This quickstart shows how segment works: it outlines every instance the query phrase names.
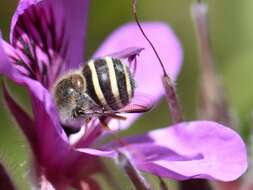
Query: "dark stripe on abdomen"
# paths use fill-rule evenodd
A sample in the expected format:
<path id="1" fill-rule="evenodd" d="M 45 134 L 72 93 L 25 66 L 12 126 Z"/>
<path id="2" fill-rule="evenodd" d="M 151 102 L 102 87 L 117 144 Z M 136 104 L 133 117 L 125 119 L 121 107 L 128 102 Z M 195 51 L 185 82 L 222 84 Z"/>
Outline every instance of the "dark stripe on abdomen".
<path id="1" fill-rule="evenodd" d="M 123 66 L 123 63 L 118 59 L 112 59 L 114 64 L 115 73 L 116 75 L 117 81 L 119 92 L 120 98 L 122 105 L 123 106 L 127 105 L 129 102 L 128 94 L 127 90 L 127 86 L 125 78 L 125 74 Z"/>
<path id="2" fill-rule="evenodd" d="M 115 96 L 112 91 L 110 78 L 107 64 L 105 60 L 103 59 L 98 59 L 94 61 L 94 63 L 96 70 L 99 82 L 100 87 L 107 102 L 109 107 L 113 110 L 117 110 L 120 108 L 118 103 L 116 100 Z"/>
<path id="3" fill-rule="evenodd" d="M 96 93 L 94 87 L 92 79 L 92 73 L 89 66 L 87 65 L 89 64 L 86 64 L 83 69 L 82 71 L 84 78 L 85 76 L 87 88 L 86 91 L 87 89 L 87 93 L 95 102 L 96 103 L 101 106 L 103 106 Z"/>

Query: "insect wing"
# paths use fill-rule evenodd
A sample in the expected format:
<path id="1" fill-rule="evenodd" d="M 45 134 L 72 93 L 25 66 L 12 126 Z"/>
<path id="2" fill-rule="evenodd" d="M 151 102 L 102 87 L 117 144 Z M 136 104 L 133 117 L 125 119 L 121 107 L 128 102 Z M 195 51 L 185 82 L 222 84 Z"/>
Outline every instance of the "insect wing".
<path id="1" fill-rule="evenodd" d="M 153 107 L 154 106 L 153 103 L 154 102 L 152 96 L 142 93 L 135 93 L 133 100 L 130 103 L 124 107 L 118 110 L 114 111 L 115 110 L 105 111 L 104 114 L 114 113 L 116 114 L 133 113 L 142 113 L 150 111 Z"/>
<path id="2" fill-rule="evenodd" d="M 141 105 L 135 104 L 130 103 L 130 104 L 123 108 L 117 111 L 120 113 L 141 113 L 150 111 L 152 108 L 152 106 Z"/>

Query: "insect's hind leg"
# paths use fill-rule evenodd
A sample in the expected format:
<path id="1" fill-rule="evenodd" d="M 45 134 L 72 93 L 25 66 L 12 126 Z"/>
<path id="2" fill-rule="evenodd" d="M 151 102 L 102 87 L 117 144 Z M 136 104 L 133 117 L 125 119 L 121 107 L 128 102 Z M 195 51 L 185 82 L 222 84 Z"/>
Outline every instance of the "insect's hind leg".
<path id="1" fill-rule="evenodd" d="M 103 117 L 99 117 L 99 120 L 102 128 L 107 131 L 112 131 L 108 125 L 109 120 L 108 117 L 107 117 L 101 116 Z"/>

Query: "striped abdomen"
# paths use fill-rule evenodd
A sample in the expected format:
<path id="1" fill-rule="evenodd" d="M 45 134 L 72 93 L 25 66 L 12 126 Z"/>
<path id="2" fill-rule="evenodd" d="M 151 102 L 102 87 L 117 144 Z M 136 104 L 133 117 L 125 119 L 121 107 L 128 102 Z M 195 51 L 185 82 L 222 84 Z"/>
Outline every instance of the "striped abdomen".
<path id="1" fill-rule="evenodd" d="M 131 100 L 134 94 L 134 80 L 130 72 L 128 67 L 121 62 L 121 60 L 109 57 L 106 57 L 101 59 L 91 60 L 86 64 L 82 71 L 84 76 L 86 80 L 87 88 L 87 93 L 98 105 L 102 106 L 107 109 L 117 110 L 127 105 Z"/>

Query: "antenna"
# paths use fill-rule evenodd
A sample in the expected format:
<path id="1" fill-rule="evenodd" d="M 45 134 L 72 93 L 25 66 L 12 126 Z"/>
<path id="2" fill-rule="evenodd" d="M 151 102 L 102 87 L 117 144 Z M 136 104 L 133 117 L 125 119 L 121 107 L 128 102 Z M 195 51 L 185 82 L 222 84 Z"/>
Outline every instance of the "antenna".
<path id="1" fill-rule="evenodd" d="M 142 34 L 148 42 L 153 50 L 160 64 L 160 65 L 162 68 L 164 75 L 164 76 L 168 76 L 167 75 L 165 68 L 161 59 L 156 49 L 150 39 L 148 38 L 143 29 L 138 18 L 136 8 L 137 0 L 132 0 L 132 9 L 134 18 Z"/>

